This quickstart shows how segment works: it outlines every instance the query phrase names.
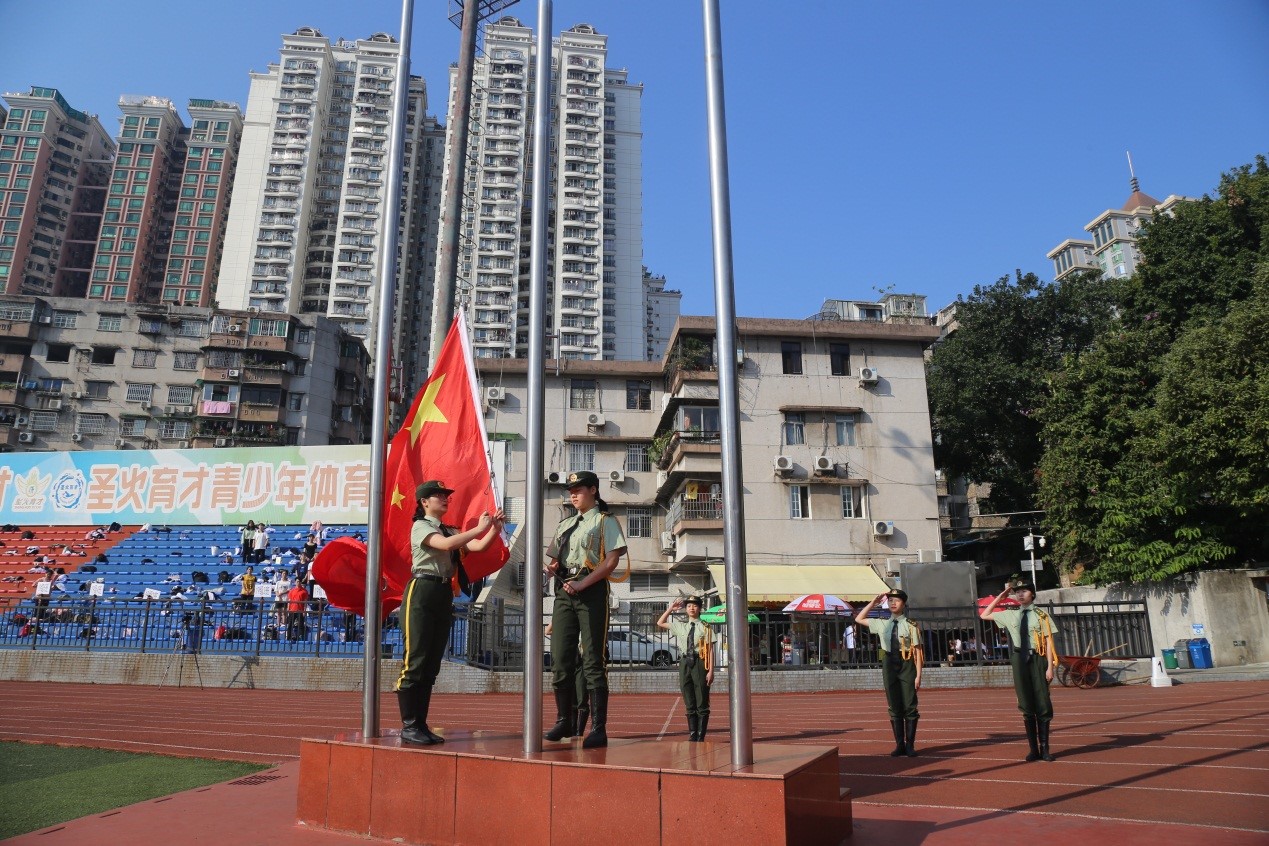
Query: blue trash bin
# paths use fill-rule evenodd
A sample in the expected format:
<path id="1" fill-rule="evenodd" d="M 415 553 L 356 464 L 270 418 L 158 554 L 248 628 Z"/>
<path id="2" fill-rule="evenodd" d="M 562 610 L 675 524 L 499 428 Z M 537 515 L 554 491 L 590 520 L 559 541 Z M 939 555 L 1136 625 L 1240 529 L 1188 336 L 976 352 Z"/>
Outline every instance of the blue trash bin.
<path id="1" fill-rule="evenodd" d="M 1188 648 L 1192 666 L 1196 669 L 1207 669 L 1213 667 L 1210 645 L 1209 641 L 1205 638 L 1194 638 L 1189 641 Z"/>

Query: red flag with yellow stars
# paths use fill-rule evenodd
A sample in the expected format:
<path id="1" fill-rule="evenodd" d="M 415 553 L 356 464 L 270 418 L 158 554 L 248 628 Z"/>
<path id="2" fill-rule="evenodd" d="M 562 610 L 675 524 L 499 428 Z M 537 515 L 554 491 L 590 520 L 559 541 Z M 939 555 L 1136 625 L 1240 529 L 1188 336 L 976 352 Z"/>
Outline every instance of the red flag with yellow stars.
<path id="1" fill-rule="evenodd" d="M 400 430 L 391 440 L 385 466 L 381 569 L 382 596 L 385 612 L 399 604 L 411 576 L 410 538 L 416 506 L 415 489 L 426 480 L 438 480 L 453 491 L 444 522 L 463 531 L 473 528 L 482 513 L 493 513 L 500 507 L 500 498 L 491 469 L 487 437 L 482 419 L 473 359 L 461 310 L 450 328 L 431 374 L 415 398 Z M 324 557 L 325 547 L 313 562 L 316 579 L 325 589 L 327 581 L 344 585 L 338 606 L 358 610 L 356 597 L 347 595 L 349 587 L 355 590 L 356 574 L 349 571 L 348 549 L 337 562 L 333 556 Z M 472 582 L 504 566 L 510 554 L 503 536 L 482 552 L 464 556 L 463 567 Z M 365 561 L 363 552 L 360 569 L 364 584 Z"/>
<path id="2" fill-rule="evenodd" d="M 449 330 L 429 378 L 413 402 L 401 428 L 391 442 L 385 477 L 385 510 L 383 575 L 390 589 L 403 591 L 410 578 L 410 534 L 416 505 L 415 490 L 423 481 L 438 480 L 453 490 L 444 522 L 463 531 L 474 527 L 482 513 L 493 513 L 501 507 L 499 492 L 494 484 L 473 359 L 461 311 Z M 504 538 L 499 538 L 484 551 L 466 556 L 462 563 L 469 578 L 474 581 L 503 567 L 510 555 Z"/>

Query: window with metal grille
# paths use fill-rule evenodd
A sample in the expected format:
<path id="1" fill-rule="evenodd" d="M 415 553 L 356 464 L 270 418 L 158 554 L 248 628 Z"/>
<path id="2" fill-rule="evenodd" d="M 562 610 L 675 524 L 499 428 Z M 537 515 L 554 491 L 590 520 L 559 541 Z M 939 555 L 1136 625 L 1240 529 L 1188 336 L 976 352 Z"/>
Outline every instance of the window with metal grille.
<path id="1" fill-rule="evenodd" d="M 132 366 L 135 367 L 152 368 L 156 366 L 159 351 L 151 349 L 135 349 L 133 357 Z"/>
<path id="2" fill-rule="evenodd" d="M 570 408 L 577 409 L 594 409 L 598 407 L 598 392 L 596 380 L 585 380 L 573 379 L 570 384 L 569 394 Z"/>
<path id="3" fill-rule="evenodd" d="M 194 401 L 194 386 L 168 386 L 168 403 L 175 405 L 192 405 Z"/>
<path id="4" fill-rule="evenodd" d="M 30 428 L 35 431 L 56 431 L 58 427 L 58 413 L 51 411 L 35 411 L 30 414 Z"/>
<path id="5" fill-rule="evenodd" d="M 668 573 L 647 572 L 643 573 L 632 572 L 630 580 L 630 592 L 648 592 L 657 591 L 664 592 L 669 590 L 670 577 Z"/>
<path id="6" fill-rule="evenodd" d="M 76 432 L 80 434 L 95 435 L 103 434 L 106 430 L 106 424 L 108 419 L 108 415 L 97 413 L 78 413 L 76 420 Z"/>
<path id="7" fill-rule="evenodd" d="M 569 461 L 568 468 L 570 472 L 583 471 L 595 471 L 595 443 L 568 443 L 568 455 Z"/>
<path id="8" fill-rule="evenodd" d="M 152 384 L 126 383 L 126 401 L 146 404 L 150 403 L 152 399 L 154 386 Z"/>
<path id="9" fill-rule="evenodd" d="M 627 380 L 626 387 L 626 397 L 627 409 L 634 410 L 651 410 L 651 382 L 646 380 Z"/>
<path id="10" fill-rule="evenodd" d="M 175 352 L 173 360 L 173 368 L 177 370 L 196 370 L 198 367 L 198 353 L 194 352 Z"/>
<path id="11" fill-rule="evenodd" d="M 625 471 L 630 472 L 651 472 L 651 463 L 649 457 L 649 443 L 632 443 L 627 445 L 626 452 Z"/>
<path id="12" fill-rule="evenodd" d="M 652 507 L 632 506 L 627 508 L 627 537 L 634 537 L 649 538 L 653 536 L 653 511 Z"/>
<path id="13" fill-rule="evenodd" d="M 141 437 L 145 435 L 148 421 L 146 418 L 129 417 L 120 419 L 120 434 L 124 437 Z"/>
<path id="14" fill-rule="evenodd" d="M 186 420 L 166 419 L 160 423 L 160 438 L 167 439 L 183 440 L 189 437 L 191 430 L 191 421 Z"/>

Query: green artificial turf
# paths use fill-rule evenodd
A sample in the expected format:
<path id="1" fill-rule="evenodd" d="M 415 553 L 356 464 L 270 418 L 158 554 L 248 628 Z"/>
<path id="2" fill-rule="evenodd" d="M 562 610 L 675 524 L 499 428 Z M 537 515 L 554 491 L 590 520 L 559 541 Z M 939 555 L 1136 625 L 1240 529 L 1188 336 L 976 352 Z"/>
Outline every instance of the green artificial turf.
<path id="1" fill-rule="evenodd" d="M 138 754 L 80 747 L 62 747 L 0 741 L 0 793 L 3 797 L 4 812 L 0 814 L 0 840 L 77 818 L 185 790 L 225 781 L 265 769 L 263 764 Z"/>

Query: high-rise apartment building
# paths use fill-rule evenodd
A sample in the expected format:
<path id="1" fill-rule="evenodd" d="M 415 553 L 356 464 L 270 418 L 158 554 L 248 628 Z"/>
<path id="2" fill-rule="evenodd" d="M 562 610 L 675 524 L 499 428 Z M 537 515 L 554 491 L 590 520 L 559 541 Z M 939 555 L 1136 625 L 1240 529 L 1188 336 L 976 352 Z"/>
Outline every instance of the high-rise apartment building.
<path id="1" fill-rule="evenodd" d="M 393 37 L 382 32 L 357 41 L 332 41 L 307 26 L 283 38 L 279 61 L 263 73 L 253 73 L 217 294 L 220 305 L 268 312 L 325 314 L 373 348 L 375 289 L 385 228 L 398 223 L 397 210 L 385 209 L 387 160 L 392 118 L 391 104 L 399 45 Z M 404 173 L 417 175 L 404 183 L 400 243 L 407 246 L 417 241 L 425 212 L 415 214 L 421 191 L 418 179 L 427 169 L 407 159 Z M 421 137 L 427 98 L 423 79 L 410 79 L 408 107 L 419 129 L 408 134 Z M 419 280 L 416 249 L 401 249 L 399 280 Z M 400 302 L 415 295 L 403 283 L 396 292 Z M 427 145 L 416 140 L 407 152 L 412 156 Z M 439 192 L 432 187 L 427 196 L 439 202 Z"/>
<path id="2" fill-rule="evenodd" d="M 646 345 L 645 358 L 649 361 L 660 360 L 664 355 L 675 324 L 680 314 L 682 295 L 680 291 L 666 288 L 666 277 L 654 275 L 645 267 L 643 271 L 645 306 L 645 341 Z"/>
<path id="3" fill-rule="evenodd" d="M 626 71 L 607 66 L 607 37 L 580 23 L 557 37 L 552 52 L 552 77 L 549 87 L 552 105 L 551 162 L 549 182 L 548 330 L 553 336 L 551 352 L 563 359 L 643 360 L 648 356 L 646 294 L 642 265 L 641 152 L 641 86 L 629 84 Z M 500 358 L 528 355 L 529 208 L 532 197 L 531 120 L 536 83 L 532 76 L 537 43 L 531 29 L 509 15 L 487 26 L 484 51 L 475 68 L 459 269 L 459 290 L 470 313 L 476 356 Z M 451 70 L 451 90 L 457 74 Z"/>
<path id="4" fill-rule="evenodd" d="M 88 298 L 110 301 L 163 302 L 190 306 L 209 305 L 214 295 L 214 283 L 223 245 L 224 225 L 243 120 L 238 105 L 211 100 L 190 100 L 189 107 L 194 129 L 187 127 L 170 99 L 153 96 L 124 96 L 118 101 L 121 114 L 117 149 L 99 234 Z"/>
<path id="5" fill-rule="evenodd" d="M 0 293 L 13 294 L 83 296 L 87 289 L 114 146 L 97 117 L 72 108 L 56 88 L 32 87 L 27 93 L 5 93 L 9 107 L 0 132 L 0 252 Z"/>
<path id="6" fill-rule="evenodd" d="M 1093 236 L 1092 240 L 1067 239 L 1046 254 L 1054 265 L 1054 279 L 1059 280 L 1076 272 L 1098 270 L 1107 276 L 1124 277 L 1132 275 L 1141 257 L 1136 245 L 1139 228 L 1155 214 L 1170 214 L 1173 208 L 1187 198 L 1177 195 L 1170 195 L 1162 202 L 1141 191 L 1136 176 L 1130 179 L 1132 193 L 1121 208 L 1105 210 L 1083 228 Z"/>

